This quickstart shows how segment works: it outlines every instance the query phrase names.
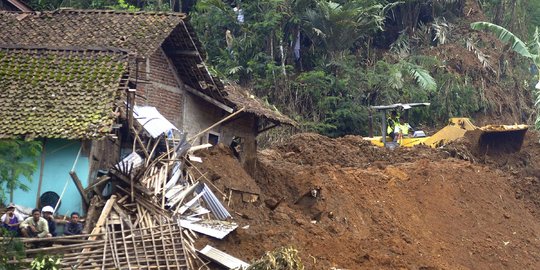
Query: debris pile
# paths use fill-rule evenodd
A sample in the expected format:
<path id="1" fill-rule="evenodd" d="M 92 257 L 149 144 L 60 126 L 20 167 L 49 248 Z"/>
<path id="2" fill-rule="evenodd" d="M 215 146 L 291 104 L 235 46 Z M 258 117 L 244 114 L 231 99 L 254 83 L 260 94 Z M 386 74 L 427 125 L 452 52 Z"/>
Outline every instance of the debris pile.
<path id="1" fill-rule="evenodd" d="M 200 237 L 197 244 L 210 244 L 244 261 L 255 261 L 268 251 L 291 246 L 297 249 L 305 269 L 459 269 L 534 269 L 540 267 L 539 241 L 540 225 L 534 212 L 528 198 L 540 198 L 530 188 L 539 175 L 531 166 L 538 166 L 540 161 L 540 148 L 536 137 L 527 139 L 521 152 L 506 156 L 490 157 L 495 163 L 479 164 L 481 157 L 475 156 L 475 163 L 452 157 L 450 149 L 410 148 L 391 151 L 371 146 L 354 136 L 334 139 L 314 134 L 297 134 L 289 141 L 260 152 L 257 173 L 252 180 L 261 188 L 260 202 L 232 204 L 229 209 L 240 228 L 221 240 Z M 202 165 L 220 176 L 212 177 L 214 184 L 219 185 L 231 181 L 228 176 L 241 167 L 220 167 L 219 161 L 228 159 L 227 152 L 209 149 L 206 154 Z M 519 182 L 524 184 L 518 189 Z"/>
<path id="2" fill-rule="evenodd" d="M 539 176 L 540 153 L 537 135 L 529 133 L 521 152 L 498 156 L 476 156 L 459 142 L 444 149 L 417 148 L 389 150 L 374 147 L 355 136 L 333 139 L 313 134 L 297 134 L 290 141 L 259 152 L 256 176 L 251 177 L 245 172 L 228 147 L 220 146 L 205 149 L 205 146 L 190 147 L 180 132 L 174 135 L 151 138 L 140 135 L 133 155 L 125 158 L 96 182 L 101 191 L 108 181 L 112 184 L 111 195 L 96 194 L 92 200 L 95 224 L 91 234 L 75 237 L 59 237 L 52 240 L 65 245 L 28 249 L 29 253 L 63 254 L 63 268 L 76 267 L 80 269 L 103 268 L 179 269 L 229 269 L 248 266 L 265 267 L 277 261 L 313 269 L 535 269 L 540 267 L 540 225 L 537 220 L 540 207 L 534 201 L 540 198 L 538 188 L 534 188 Z M 221 264 L 222 268 L 214 267 L 209 261 Z"/>
<path id="3" fill-rule="evenodd" d="M 197 232 L 221 239 L 237 228 L 237 224 L 232 222 L 230 214 L 206 183 L 204 177 L 194 178 L 192 171 L 198 169 L 192 165 L 190 159 L 199 160 L 191 154 L 196 150 L 207 148 L 212 145 L 191 146 L 186 135 L 170 125 L 145 125 L 142 119 L 137 119 L 140 123 L 135 123 L 132 134 L 134 139 L 132 151 L 117 164 L 110 168 L 106 174 L 101 176 L 87 189 L 96 191 L 92 197 L 85 224 L 87 235 L 58 237 L 49 241 L 55 244 L 63 244 L 50 247 L 40 247 L 28 250 L 27 255 L 42 253 L 61 256 L 62 267 L 66 269 L 94 269 L 98 266 L 103 269 L 207 269 L 208 261 L 200 257 L 194 245 L 194 240 L 198 237 Z M 31 238 L 24 242 L 33 242 Z M 163 117 L 155 117 L 165 121 Z"/>

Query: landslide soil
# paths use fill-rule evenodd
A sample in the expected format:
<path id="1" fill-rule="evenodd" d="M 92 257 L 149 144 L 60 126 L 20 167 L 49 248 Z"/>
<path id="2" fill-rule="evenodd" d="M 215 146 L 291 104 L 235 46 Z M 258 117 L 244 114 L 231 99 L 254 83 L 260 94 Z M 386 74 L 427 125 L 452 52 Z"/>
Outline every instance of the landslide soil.
<path id="1" fill-rule="evenodd" d="M 529 132 L 521 151 L 517 153 L 501 153 L 497 156 L 474 156 L 466 142 L 458 142 L 445 149 L 415 148 L 389 150 L 374 147 L 359 137 L 350 136 L 333 139 L 314 134 L 301 134 L 291 137 L 289 141 L 260 152 L 256 174 L 251 179 L 226 147 L 218 147 L 198 153 L 203 159 L 203 165 L 197 165 L 213 185 L 223 191 L 230 185 L 241 190 L 238 183 L 248 183 L 245 189 L 260 190 L 260 198 L 256 203 L 238 202 L 229 203 L 229 208 L 239 228 L 222 240 L 201 237 L 197 241 L 198 246 L 210 244 L 245 261 L 252 261 L 281 246 L 292 246 L 297 249 L 306 269 L 441 269 L 540 269 L 540 204 L 539 170 L 540 152 L 537 135 Z"/>

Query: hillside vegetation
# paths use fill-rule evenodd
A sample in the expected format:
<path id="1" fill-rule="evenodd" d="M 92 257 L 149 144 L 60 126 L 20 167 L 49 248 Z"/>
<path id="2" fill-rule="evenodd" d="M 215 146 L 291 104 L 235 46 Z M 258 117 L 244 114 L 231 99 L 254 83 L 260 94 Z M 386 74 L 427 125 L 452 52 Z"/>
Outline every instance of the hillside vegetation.
<path id="1" fill-rule="evenodd" d="M 79 0 L 26 0 L 28 4 L 38 10 L 71 7 L 77 8 L 176 11 L 188 12 L 208 53 L 208 62 L 212 71 L 224 79 L 253 89 L 255 93 L 298 121 L 302 131 L 309 131 L 331 136 L 354 134 L 366 135 L 368 131 L 369 106 L 402 102 L 430 102 L 432 107 L 414 111 L 411 119 L 412 125 L 442 126 L 449 117 L 458 116 L 471 117 L 480 125 L 488 123 L 534 123 L 536 116 L 534 104 L 538 69 L 527 59 L 521 57 L 491 34 L 472 30 L 469 23 L 480 21 L 488 21 L 505 27 L 525 41 L 534 40 L 534 32 L 540 12 L 540 0 L 490 0 L 482 1 L 460 0 L 417 0 L 395 1 L 369 0 L 276 0 L 264 1 L 200 0 L 180 1 L 106 0 L 83 1 Z"/>

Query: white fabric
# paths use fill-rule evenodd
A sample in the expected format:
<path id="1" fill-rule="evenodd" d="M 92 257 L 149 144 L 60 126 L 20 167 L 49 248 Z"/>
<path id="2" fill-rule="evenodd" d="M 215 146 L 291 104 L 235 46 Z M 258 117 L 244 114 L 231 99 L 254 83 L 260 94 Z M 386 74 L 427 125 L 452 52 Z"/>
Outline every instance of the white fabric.
<path id="1" fill-rule="evenodd" d="M 162 115 L 158 111 L 155 107 L 147 106 L 134 106 L 134 117 L 153 138 L 156 138 L 160 136 L 165 133 L 166 134 L 172 130 L 179 130 Z"/>
<path id="2" fill-rule="evenodd" d="M 23 215 L 22 215 L 16 211 L 14 211 L 14 214 L 17 218 L 19 222 L 25 221 L 23 220 L 25 219 Z M 7 217 L 7 213 L 6 213 L 2 215 L 0 219 L 3 224 L 5 222 Z"/>

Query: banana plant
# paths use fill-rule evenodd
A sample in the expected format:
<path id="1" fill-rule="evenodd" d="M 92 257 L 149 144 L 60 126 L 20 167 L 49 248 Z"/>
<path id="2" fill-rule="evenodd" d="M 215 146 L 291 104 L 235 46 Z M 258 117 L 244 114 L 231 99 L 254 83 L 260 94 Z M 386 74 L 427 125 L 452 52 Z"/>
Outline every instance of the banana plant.
<path id="1" fill-rule="evenodd" d="M 475 30 L 486 30 L 494 34 L 500 40 L 505 43 L 511 43 L 511 49 L 524 57 L 529 58 L 540 69 L 540 40 L 538 28 L 536 29 L 532 42 L 528 45 L 513 33 L 501 26 L 492 23 L 486 22 L 475 22 L 471 24 L 471 28 Z M 540 90 L 540 72 L 539 75 L 539 80 L 535 87 L 536 89 Z"/>
<path id="2" fill-rule="evenodd" d="M 534 64 L 539 70 L 538 78 L 539 80 L 535 87 L 537 90 L 536 92 L 537 96 L 535 104 L 537 108 L 537 118 L 535 122 L 536 127 L 540 129 L 540 35 L 538 27 L 536 29 L 532 41 L 528 45 L 515 35 L 503 27 L 492 23 L 486 22 L 476 22 L 471 24 L 471 28 L 475 30 L 486 30 L 491 32 L 496 35 L 498 39 L 505 43 L 511 43 L 511 49 L 524 57 L 531 59 Z"/>

